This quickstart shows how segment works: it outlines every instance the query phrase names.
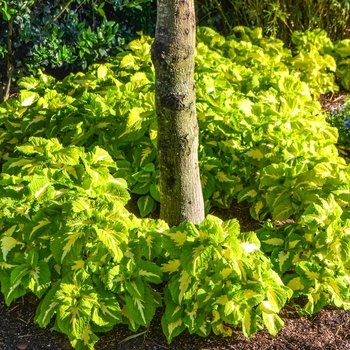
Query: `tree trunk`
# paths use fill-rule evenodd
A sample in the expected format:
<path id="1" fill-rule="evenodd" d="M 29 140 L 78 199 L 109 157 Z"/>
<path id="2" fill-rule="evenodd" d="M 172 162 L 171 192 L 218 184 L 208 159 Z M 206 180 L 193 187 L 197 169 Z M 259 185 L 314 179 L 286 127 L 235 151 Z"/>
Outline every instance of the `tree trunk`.
<path id="1" fill-rule="evenodd" d="M 198 128 L 195 101 L 194 66 L 195 40 L 195 23 L 194 0 L 158 0 L 156 35 L 152 50 L 152 60 L 155 68 L 156 78 L 156 110 L 158 122 L 158 155 L 160 166 L 161 210 L 160 217 L 168 223 L 170 227 L 184 221 L 191 221 L 197 224 L 204 220 L 204 206 L 198 164 Z"/>

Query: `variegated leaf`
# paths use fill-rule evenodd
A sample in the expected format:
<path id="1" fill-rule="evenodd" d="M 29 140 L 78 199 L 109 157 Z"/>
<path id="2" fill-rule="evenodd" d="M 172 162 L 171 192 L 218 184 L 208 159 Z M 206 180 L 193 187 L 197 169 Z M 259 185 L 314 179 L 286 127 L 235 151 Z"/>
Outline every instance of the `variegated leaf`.
<path id="1" fill-rule="evenodd" d="M 262 312 L 262 315 L 263 321 L 267 329 L 271 335 L 276 336 L 277 334 L 282 328 L 284 324 L 283 320 L 276 314 L 273 314 Z"/>

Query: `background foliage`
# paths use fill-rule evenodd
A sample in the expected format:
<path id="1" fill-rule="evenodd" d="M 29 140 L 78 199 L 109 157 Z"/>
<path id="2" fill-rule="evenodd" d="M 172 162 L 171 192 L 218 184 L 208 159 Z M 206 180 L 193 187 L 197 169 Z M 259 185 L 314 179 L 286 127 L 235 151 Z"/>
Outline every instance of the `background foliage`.
<path id="1" fill-rule="evenodd" d="M 61 79 L 69 72 L 83 69 L 90 63 L 103 60 L 123 49 L 126 43 L 133 39 L 138 31 L 150 35 L 154 33 L 156 17 L 156 0 L 74 0 L 66 1 L 58 0 L 49 2 L 41 0 L 0 0 L 0 7 L 0 67 L 0 79 L 5 86 L 0 91 L 0 101 L 8 97 L 11 80 L 29 72 L 36 73 L 39 67 L 45 67 L 46 71 Z M 250 0 L 246 1 L 235 0 L 211 1 L 196 1 L 197 20 L 199 25 L 210 26 L 225 35 L 230 35 L 235 26 L 262 27 L 264 34 L 282 39 L 288 47 L 291 43 L 292 32 L 316 29 L 324 29 L 332 40 L 349 38 L 350 4 L 348 0 L 299 1 L 295 2 L 287 0 L 277 1 Z"/>
<path id="2" fill-rule="evenodd" d="M 303 1 L 277 0 L 248 0 L 246 1 L 234 0 L 213 1 L 205 0 L 197 2 L 198 20 L 200 25 L 208 25 L 215 28 L 225 35 L 231 34 L 233 27 L 241 25 L 247 26 L 251 28 L 258 27 L 263 27 L 264 35 L 275 36 L 283 40 L 286 45 L 289 45 L 292 32 L 299 30 L 299 31 L 312 30 L 318 28 L 326 30 L 330 37 L 334 40 L 349 37 L 350 34 L 347 28 L 349 28 L 350 16 L 349 12 L 350 4 L 349 0 L 329 0 L 315 1 L 309 0 Z"/>

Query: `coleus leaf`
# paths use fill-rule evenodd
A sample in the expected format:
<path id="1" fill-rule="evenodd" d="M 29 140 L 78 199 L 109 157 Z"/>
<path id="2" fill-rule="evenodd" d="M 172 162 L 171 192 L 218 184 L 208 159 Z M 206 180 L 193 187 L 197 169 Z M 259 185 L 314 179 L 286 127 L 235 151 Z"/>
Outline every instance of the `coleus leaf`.
<path id="1" fill-rule="evenodd" d="M 131 297 L 138 299 L 142 298 L 145 293 L 145 285 L 143 280 L 139 277 L 134 277 L 129 279 L 124 282 L 126 290 L 127 290 Z"/>
<path id="2" fill-rule="evenodd" d="M 286 250 L 282 248 L 275 248 L 272 253 L 271 258 L 272 263 L 275 271 L 282 275 L 283 274 L 288 270 L 292 263 L 294 258 L 295 252 L 291 250 Z"/>
<path id="3" fill-rule="evenodd" d="M 150 192 L 150 188 L 151 184 L 150 182 L 139 182 L 133 187 L 132 192 L 139 195 L 145 195 L 149 193 Z"/>
<path id="4" fill-rule="evenodd" d="M 154 296 L 152 291 L 149 285 L 144 285 L 144 291 L 142 297 L 138 297 L 132 296 L 126 292 L 125 299 L 126 305 L 129 311 L 131 316 L 136 323 L 140 325 L 147 326 L 150 322 L 154 316 L 157 303 Z"/>
<path id="5" fill-rule="evenodd" d="M 318 312 L 319 311 L 330 302 L 330 298 L 329 294 L 321 290 L 320 290 L 315 293 L 309 294 L 308 295 L 308 302 L 304 307 L 305 312 L 306 312 L 311 315 Z"/>
<path id="6" fill-rule="evenodd" d="M 145 281 L 152 283 L 158 284 L 162 282 L 162 271 L 156 264 L 151 261 L 145 261 L 141 260 L 143 261 L 137 262 L 138 276 Z"/>
<path id="7" fill-rule="evenodd" d="M 114 226 L 113 228 L 107 227 L 100 228 L 96 227 L 94 230 L 96 233 L 97 237 L 108 250 L 112 256 L 116 261 L 120 261 L 123 256 L 123 252 L 121 249 L 121 244 L 127 240 L 127 234 L 123 225 L 119 224 Z"/>
<path id="8" fill-rule="evenodd" d="M 221 306 L 217 307 L 222 320 L 231 324 L 236 325 L 240 322 L 241 322 L 244 316 L 247 305 L 241 300 L 238 302 L 231 300 L 225 295 L 225 296 L 218 297 L 216 302 L 217 303 Z"/>
<path id="9" fill-rule="evenodd" d="M 21 277 L 26 276 L 27 272 L 26 266 L 22 265 L 16 267 L 14 268 L 18 268 L 16 272 L 16 273 L 20 273 L 20 277 L 16 279 L 16 284 L 13 284 L 10 277 L 8 277 L 4 276 L 1 281 L 1 290 L 4 296 L 6 305 L 11 305 L 12 301 L 26 294 L 27 290 L 21 283 Z M 11 279 L 14 279 L 14 275 L 13 278 Z"/>
<path id="10" fill-rule="evenodd" d="M 160 202 L 160 187 L 159 183 L 155 184 L 156 183 L 151 183 L 149 189 L 151 195 L 153 199 L 154 199 L 158 202 Z"/>
<path id="11" fill-rule="evenodd" d="M 185 315 L 183 318 L 183 322 L 184 324 L 187 328 L 190 334 L 192 334 L 198 331 L 203 325 L 206 321 L 208 316 L 206 311 L 198 308 L 198 303 L 194 299 L 191 304 L 186 307 L 185 311 Z"/>
<path id="12" fill-rule="evenodd" d="M 255 310 L 253 308 L 249 308 L 245 310 L 244 315 L 242 321 L 242 330 L 244 335 L 248 338 L 252 337 L 255 333 L 257 329 L 257 319 Z"/>
<path id="13" fill-rule="evenodd" d="M 96 334 L 92 332 L 90 325 L 89 324 L 78 338 L 70 336 L 70 342 L 74 349 L 79 350 L 94 350 L 95 346 L 94 345 L 98 342 L 99 338 Z"/>
<path id="14" fill-rule="evenodd" d="M 122 322 L 122 315 L 120 305 L 116 299 L 114 294 L 106 292 L 99 292 L 99 299 L 93 310 L 91 319 L 94 324 L 99 327 L 91 326 L 97 330 L 101 328 L 105 330 L 107 326 L 110 330 L 115 324 Z"/>
<path id="15" fill-rule="evenodd" d="M 198 237 L 200 242 L 205 245 L 213 246 L 217 246 L 224 241 L 225 233 L 222 226 L 223 222 L 219 218 L 212 215 L 207 215 L 206 217 L 200 224 L 197 228 L 198 230 Z"/>
<path id="16" fill-rule="evenodd" d="M 184 311 L 182 307 L 177 304 L 179 303 L 174 302 L 168 289 L 169 288 L 165 288 L 164 296 L 166 307 L 165 313 L 163 315 L 161 320 L 163 332 L 167 338 L 169 345 L 172 339 L 182 333 L 186 327 L 183 321 L 184 315 Z"/>
<path id="17" fill-rule="evenodd" d="M 237 199 L 238 202 L 241 202 L 245 200 L 251 201 L 255 198 L 257 197 L 258 193 L 255 188 L 251 186 L 248 186 L 243 189 L 243 190 L 239 192 Z"/>
<path id="18" fill-rule="evenodd" d="M 193 223 L 189 222 L 184 222 L 177 226 L 163 232 L 163 241 L 164 249 L 170 254 L 171 258 L 176 258 L 180 257 L 181 251 L 187 240 L 197 238 L 200 236 L 196 227 Z"/>
<path id="19" fill-rule="evenodd" d="M 190 243 L 184 246 L 181 253 L 180 258 L 180 262 L 183 269 L 191 274 L 195 275 L 200 274 L 201 270 L 205 269 L 207 265 L 213 258 L 215 252 L 215 248 L 210 245 L 204 245 L 196 241 L 194 243 Z"/>
<path id="20" fill-rule="evenodd" d="M 261 228 L 261 232 L 259 235 L 259 239 L 264 252 L 269 252 L 273 251 L 276 247 L 283 247 L 285 243 L 285 237 L 281 234 L 274 232 L 267 231 L 263 232 Z"/>
<path id="21" fill-rule="evenodd" d="M 283 320 L 276 314 L 273 314 L 262 312 L 262 318 L 265 325 L 270 334 L 274 336 L 281 330 L 284 324 Z"/>
<path id="22" fill-rule="evenodd" d="M 140 144 L 136 149 L 134 155 L 137 168 L 138 167 L 143 167 L 148 164 L 148 163 L 153 162 L 156 157 L 157 153 L 155 148 L 150 140 L 147 141 L 149 142 L 143 142 L 137 141 L 141 143 Z"/>
<path id="23" fill-rule="evenodd" d="M 89 326 L 92 315 L 92 311 L 98 300 L 97 294 L 91 283 L 90 278 L 82 273 L 79 273 L 74 276 L 75 281 L 72 281 L 71 276 L 68 276 L 60 283 L 55 295 L 54 300 L 58 302 L 57 315 L 56 321 L 59 328 L 62 332 L 74 338 L 80 338 Z M 66 283 L 70 281 L 75 283 Z"/>
<path id="24" fill-rule="evenodd" d="M 137 202 L 138 208 L 139 208 L 141 217 L 145 217 L 155 209 L 156 204 L 154 200 L 151 196 L 147 195 L 139 198 Z"/>
<path id="25" fill-rule="evenodd" d="M 57 311 L 59 304 L 59 302 L 54 300 L 54 297 L 56 293 L 59 288 L 59 285 L 52 286 L 40 303 L 36 311 L 35 319 L 35 323 L 39 324 L 40 327 L 45 327 L 49 324 L 51 319 Z"/>
<path id="26" fill-rule="evenodd" d="M 58 231 L 52 238 L 50 245 L 53 254 L 55 259 L 59 263 L 63 263 L 70 264 L 79 256 L 89 237 L 89 232 L 86 226 L 81 226 L 81 230 L 73 231 Z"/>
<path id="27" fill-rule="evenodd" d="M 215 189 L 215 180 L 212 174 L 208 172 L 203 172 L 203 173 L 201 176 L 201 184 L 203 193 L 203 197 L 205 201 L 206 200 L 209 199 L 212 195 Z"/>
<path id="28" fill-rule="evenodd" d="M 19 96 L 19 102 L 21 105 L 22 106 L 27 107 L 32 105 L 38 98 L 39 97 L 37 93 L 32 91 L 22 90 Z"/>

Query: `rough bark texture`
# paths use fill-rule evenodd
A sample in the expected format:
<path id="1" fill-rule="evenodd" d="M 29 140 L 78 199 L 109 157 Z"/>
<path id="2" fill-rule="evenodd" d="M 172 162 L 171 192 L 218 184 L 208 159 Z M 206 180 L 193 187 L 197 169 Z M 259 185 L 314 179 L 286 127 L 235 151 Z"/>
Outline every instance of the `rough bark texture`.
<path id="1" fill-rule="evenodd" d="M 156 35 L 152 50 L 152 57 L 156 74 L 156 109 L 158 121 L 158 155 L 160 166 L 161 205 L 161 218 L 171 226 L 176 225 L 184 221 L 191 221 L 199 224 L 204 218 L 204 206 L 198 164 L 198 128 L 195 105 L 194 62 L 195 42 L 195 23 L 194 0 L 158 0 Z"/>

